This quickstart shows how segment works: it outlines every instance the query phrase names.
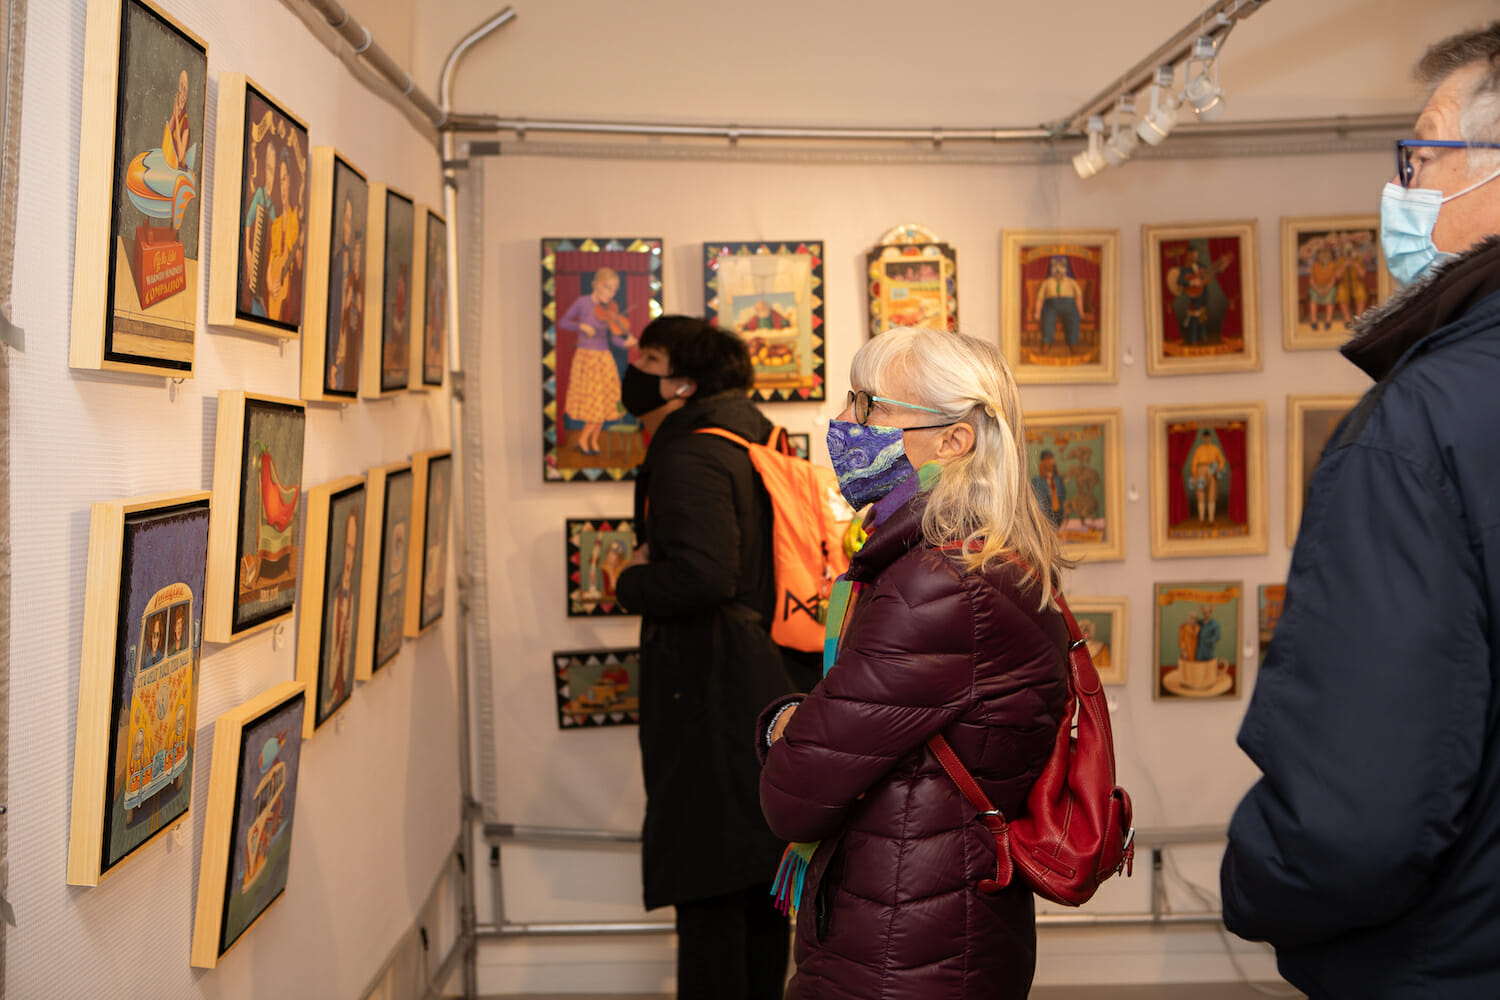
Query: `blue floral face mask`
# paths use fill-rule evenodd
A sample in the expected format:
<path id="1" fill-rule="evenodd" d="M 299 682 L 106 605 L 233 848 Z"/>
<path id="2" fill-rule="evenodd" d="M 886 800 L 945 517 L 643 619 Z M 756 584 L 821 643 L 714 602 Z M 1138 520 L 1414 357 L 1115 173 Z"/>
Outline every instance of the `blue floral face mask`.
<path id="1" fill-rule="evenodd" d="M 840 492 L 852 507 L 857 510 L 884 497 L 916 471 L 905 453 L 902 428 L 860 424 L 848 421 L 830 420 L 827 439 L 832 466 L 837 476 Z"/>

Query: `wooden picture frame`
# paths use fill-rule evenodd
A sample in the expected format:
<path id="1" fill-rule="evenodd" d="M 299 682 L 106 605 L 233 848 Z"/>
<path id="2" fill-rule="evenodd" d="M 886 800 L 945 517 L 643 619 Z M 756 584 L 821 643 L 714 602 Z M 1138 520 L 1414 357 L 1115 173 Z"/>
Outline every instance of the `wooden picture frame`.
<path id="1" fill-rule="evenodd" d="M 228 643 L 288 618 L 293 613 L 301 542 L 299 521 L 303 449 L 305 436 L 305 410 L 301 401 L 221 389 L 218 398 L 213 480 L 215 501 L 212 514 L 203 631 L 208 642 Z"/>
<path id="2" fill-rule="evenodd" d="M 361 589 L 360 627 L 355 672 L 355 680 L 366 681 L 389 664 L 401 650 L 405 634 L 406 593 L 410 564 L 409 542 L 412 537 L 413 477 L 411 462 L 399 462 L 371 469 L 368 473 L 364 573 Z"/>
<path id="3" fill-rule="evenodd" d="M 365 563 L 368 508 L 365 476 L 354 475 L 341 478 L 307 491 L 306 563 L 302 573 L 296 678 L 310 694 L 310 710 L 304 714 L 303 739 L 311 739 L 352 697 L 355 681 Z"/>
<path id="4" fill-rule="evenodd" d="M 543 472 L 545 481 L 632 480 L 646 450 L 640 422 L 622 408 L 619 383 L 629 362 L 636 357 L 635 342 L 648 322 L 662 314 L 661 240 L 656 238 L 542 239 L 541 244 L 543 344 Z"/>
<path id="5" fill-rule="evenodd" d="M 1056 527 L 1068 556 L 1092 562 L 1120 560 L 1125 558 L 1123 442 L 1123 413 L 1119 408 L 1041 411 L 1024 414 L 1027 478 L 1042 509 Z"/>
<path id="6" fill-rule="evenodd" d="M 1002 230 L 1001 300 L 1002 306 L 1001 347 L 1018 383 L 1109 383 L 1118 382 L 1119 230 Z"/>
<path id="7" fill-rule="evenodd" d="M 822 400 L 826 397 L 823 242 L 818 240 L 757 242 L 713 242 L 704 244 L 705 319 L 747 341 L 754 371 L 751 398 L 764 402 Z"/>
<path id="8" fill-rule="evenodd" d="M 636 548 L 637 543 L 633 518 L 607 518 L 571 519 L 565 521 L 567 568 L 567 617 L 620 616 L 635 614 L 619 604 L 614 594 L 614 581 Z"/>
<path id="9" fill-rule="evenodd" d="M 68 884 L 94 886 L 189 815 L 196 746 L 196 718 L 211 497 L 208 491 L 184 491 L 92 504 L 67 869 Z"/>
<path id="10" fill-rule="evenodd" d="M 192 967 L 212 969 L 285 892 L 298 780 L 306 695 L 302 683 L 290 680 L 219 716 L 214 725 L 213 749 L 190 960 Z"/>
<path id="11" fill-rule="evenodd" d="M 365 282 L 368 269 L 367 227 L 370 192 L 366 176 L 331 147 L 317 146 L 312 151 L 311 222 L 308 243 L 307 293 L 302 340 L 301 397 L 310 402 L 353 402 L 359 397 L 362 367 L 361 357 L 365 336 Z"/>
<path id="12" fill-rule="evenodd" d="M 1239 698 L 1241 691 L 1242 662 L 1240 653 L 1242 581 L 1193 582 L 1154 584 L 1154 699 L 1165 701 L 1201 701 Z"/>
<path id="13" fill-rule="evenodd" d="M 1261 584 L 1257 590 L 1259 653 L 1259 662 L 1264 663 L 1266 655 L 1284 610 L 1286 585 L 1282 584 Z"/>
<path id="14" fill-rule="evenodd" d="M 432 450 L 412 455 L 413 491 L 411 514 L 413 529 L 406 589 L 405 636 L 417 637 L 429 629 L 442 617 L 445 608 L 447 552 L 453 487 L 453 456 L 450 450 Z"/>
<path id="15" fill-rule="evenodd" d="M 365 286 L 364 318 L 365 326 L 360 375 L 360 396 L 378 398 L 406 391 L 411 385 L 411 353 L 415 271 L 416 203 L 397 189 L 378 182 L 370 184 L 366 241 L 377 255 L 377 266 L 371 267 Z"/>
<path id="16" fill-rule="evenodd" d="M 552 656 L 558 715 L 558 728 L 562 730 L 639 724 L 640 652 L 636 647 L 555 652 Z"/>
<path id="17" fill-rule="evenodd" d="M 1312 217 L 1285 217 L 1281 218 L 1282 342 L 1286 350 L 1339 348 L 1350 338 L 1355 320 L 1369 309 L 1388 299 L 1394 286 L 1385 265 L 1379 237 L 1380 221 L 1378 214 Z M 1342 325 L 1335 330 L 1335 319 Z"/>
<path id="18" fill-rule="evenodd" d="M 84 75 L 75 232 L 69 364 L 72 368 L 139 372 L 181 377 L 193 376 L 201 267 L 203 156 L 208 82 L 206 43 L 152 3 L 141 0 L 88 0 L 84 31 Z"/>
<path id="19" fill-rule="evenodd" d="M 1264 402 L 1215 405 L 1149 406 L 1151 554 L 1153 558 L 1256 554 L 1267 552 L 1265 421 Z"/>
<path id="20" fill-rule="evenodd" d="M 421 316 L 413 321 L 413 344 L 422 344 L 422 350 L 412 352 L 411 388 L 418 390 L 439 390 L 446 380 L 449 331 L 449 289 L 447 227 L 446 220 L 429 206 L 418 205 L 415 233 L 421 257 L 415 302 L 421 304 Z"/>
<path id="21" fill-rule="evenodd" d="M 213 244 L 208 317 L 209 324 L 282 339 L 298 339 L 304 328 L 305 283 L 309 268 L 308 247 L 310 150 L 307 125 L 243 73 L 223 73 L 218 76 Z"/>
<path id="22" fill-rule="evenodd" d="M 1069 606 L 1084 635 L 1088 650 L 1103 684 L 1124 685 L 1127 679 L 1127 660 L 1129 633 L 1129 603 L 1126 597 L 1100 597 L 1076 596 L 1069 599 Z"/>
<path id="23" fill-rule="evenodd" d="M 1295 545 L 1306 495 L 1314 472 L 1338 424 L 1360 402 L 1361 394 L 1337 394 L 1333 395 L 1288 395 L 1287 400 L 1287 487 L 1286 534 L 1288 548 Z"/>
<path id="24" fill-rule="evenodd" d="M 1150 376 L 1260 370 L 1257 223 L 1251 219 L 1222 222 L 1142 226 L 1144 299 L 1146 305 L 1147 369 Z"/>
<path id="25" fill-rule="evenodd" d="M 881 243 L 867 252 L 865 271 L 869 334 L 875 336 L 892 327 L 920 326 L 953 331 L 958 323 L 957 268 L 956 249 L 943 241 Z"/>

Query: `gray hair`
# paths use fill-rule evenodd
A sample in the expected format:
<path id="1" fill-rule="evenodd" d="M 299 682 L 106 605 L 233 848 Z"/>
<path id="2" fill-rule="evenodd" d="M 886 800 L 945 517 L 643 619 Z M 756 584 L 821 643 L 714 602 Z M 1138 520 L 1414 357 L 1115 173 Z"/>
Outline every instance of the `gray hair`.
<path id="1" fill-rule="evenodd" d="M 1467 142 L 1500 142 L 1500 20 L 1486 26 L 1457 34 L 1433 44 L 1417 65 L 1415 73 L 1418 81 L 1427 87 L 1429 99 L 1433 91 L 1454 73 L 1473 67 L 1481 69 L 1472 88 L 1462 99 L 1459 119 L 1460 135 Z M 1500 161 L 1500 150 L 1474 150 L 1468 155 L 1469 175 L 1492 171 Z"/>

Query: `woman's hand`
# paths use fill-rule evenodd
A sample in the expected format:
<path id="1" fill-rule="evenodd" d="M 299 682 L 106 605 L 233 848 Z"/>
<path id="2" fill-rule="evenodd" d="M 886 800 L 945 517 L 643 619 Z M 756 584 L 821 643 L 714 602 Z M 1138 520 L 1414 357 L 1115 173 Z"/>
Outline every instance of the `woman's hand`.
<path id="1" fill-rule="evenodd" d="M 777 741 L 782 738 L 786 727 L 795 712 L 797 708 L 797 704 L 791 704 L 783 711 L 777 717 L 770 733 L 770 740 L 773 744 Z"/>
<path id="2" fill-rule="evenodd" d="M 649 561 L 649 552 L 647 544 L 640 544 L 633 552 L 625 565 L 626 569 L 636 566 L 646 565 Z"/>

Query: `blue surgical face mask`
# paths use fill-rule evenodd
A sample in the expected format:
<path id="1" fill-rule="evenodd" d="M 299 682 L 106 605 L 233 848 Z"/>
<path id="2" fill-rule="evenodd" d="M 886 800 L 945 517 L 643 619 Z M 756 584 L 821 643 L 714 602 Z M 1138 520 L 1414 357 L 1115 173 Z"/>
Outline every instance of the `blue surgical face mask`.
<path id="1" fill-rule="evenodd" d="M 842 495 L 853 508 L 857 510 L 884 497 L 915 471 L 904 450 L 902 428 L 858 424 L 850 421 L 830 420 L 827 438 L 829 453 Z"/>
<path id="2" fill-rule="evenodd" d="M 1381 202 L 1381 243 L 1389 273 L 1399 285 L 1409 284 L 1440 260 L 1453 258 L 1458 255 L 1437 250 L 1432 240 L 1432 234 L 1443 204 L 1470 192 L 1500 176 L 1500 170 L 1446 198 L 1437 189 L 1405 188 L 1394 182 L 1388 182 L 1383 190 Z"/>

